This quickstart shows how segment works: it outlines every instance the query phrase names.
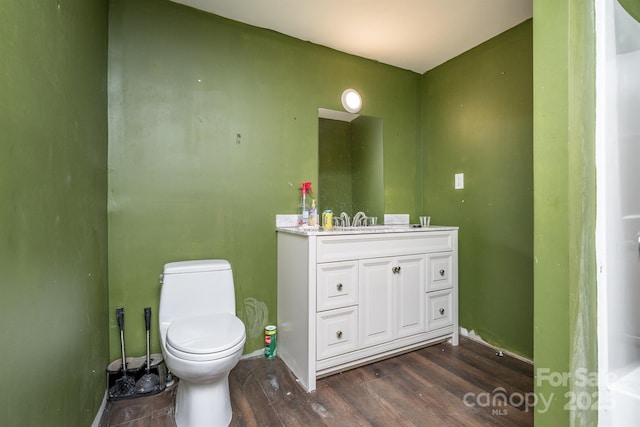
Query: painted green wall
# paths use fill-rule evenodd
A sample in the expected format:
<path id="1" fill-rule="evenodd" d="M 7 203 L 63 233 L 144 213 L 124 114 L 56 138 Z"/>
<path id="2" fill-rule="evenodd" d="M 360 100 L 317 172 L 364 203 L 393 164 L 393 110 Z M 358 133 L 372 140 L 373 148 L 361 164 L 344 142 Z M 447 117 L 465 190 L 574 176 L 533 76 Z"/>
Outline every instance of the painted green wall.
<path id="1" fill-rule="evenodd" d="M 363 114 L 384 118 L 384 166 L 386 211 L 416 214 L 421 203 L 422 162 L 419 157 L 420 75 L 221 18 L 166 1 L 150 0 L 129 1 L 113 0 L 110 8 L 109 69 L 110 134 L 109 139 L 109 296 L 111 358 L 118 357 L 118 337 L 114 314 L 116 306 L 125 306 L 127 347 L 132 355 L 144 353 L 143 306 L 152 306 L 156 325 L 159 288 L 157 279 L 165 262 L 201 258 L 227 258 L 234 269 L 237 308 L 249 331 L 245 352 L 252 352 L 263 347 L 263 325 L 276 321 L 276 257 L 275 214 L 297 212 L 299 183 L 305 181 L 318 182 L 318 107 L 341 110 L 340 97 L 346 87 L 358 89 L 364 100 Z M 153 333 L 153 351 L 159 351 L 157 333 Z M 319 193 L 333 190 L 316 188 Z"/>
<path id="2" fill-rule="evenodd" d="M 426 73 L 423 79 L 423 128 L 425 169 L 424 180 L 424 213 L 430 215 L 432 223 L 459 225 L 459 311 L 460 325 L 493 344 L 529 358 L 533 357 L 533 201 L 532 114 L 533 104 L 532 81 L 532 24 L 529 20 Z M 454 190 L 455 173 L 464 173 L 464 190 Z"/>
<path id="3" fill-rule="evenodd" d="M 1 281 L 0 314 L 2 356 L 0 360 L 0 423 L 4 426 L 86 426 L 91 424 L 103 399 L 106 384 L 104 371 L 108 360 L 107 265 L 107 228 L 106 207 L 107 185 L 107 102 L 106 91 L 108 2 L 104 0 L 41 0 L 37 1 L 3 1 L 0 10 L 0 260 Z"/>
<path id="4" fill-rule="evenodd" d="M 593 3 L 576 0 L 534 0 L 534 257 L 534 358 L 536 378 L 533 391 L 546 399 L 553 398 L 553 403 L 549 411 L 535 413 L 536 425 L 597 425 L 597 412 L 587 405 L 582 411 L 578 404 L 570 411 L 564 405 L 571 407 L 571 396 L 594 403 L 597 387 L 592 384 L 580 385 L 575 374 L 580 368 L 593 375 L 597 373 L 595 232 L 595 207 L 596 203 L 594 138 L 595 118 L 595 48 Z M 567 374 L 571 379 L 558 385 L 548 380 L 550 375 Z"/>

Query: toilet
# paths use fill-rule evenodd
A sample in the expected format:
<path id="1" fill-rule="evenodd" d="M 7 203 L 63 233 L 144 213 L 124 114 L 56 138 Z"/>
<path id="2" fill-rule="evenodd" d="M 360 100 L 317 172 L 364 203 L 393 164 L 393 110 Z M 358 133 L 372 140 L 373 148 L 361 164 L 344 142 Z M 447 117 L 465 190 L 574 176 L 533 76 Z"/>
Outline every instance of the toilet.
<path id="1" fill-rule="evenodd" d="M 244 323 L 236 316 L 233 275 L 230 263 L 225 260 L 197 260 L 166 263 L 161 280 L 162 285 L 159 308 L 159 328 L 161 348 L 167 368 L 179 379 L 176 398 L 175 419 L 177 427 L 209 427 L 228 426 L 232 418 L 228 379 L 231 369 L 236 366 L 242 354 L 246 336 Z"/>

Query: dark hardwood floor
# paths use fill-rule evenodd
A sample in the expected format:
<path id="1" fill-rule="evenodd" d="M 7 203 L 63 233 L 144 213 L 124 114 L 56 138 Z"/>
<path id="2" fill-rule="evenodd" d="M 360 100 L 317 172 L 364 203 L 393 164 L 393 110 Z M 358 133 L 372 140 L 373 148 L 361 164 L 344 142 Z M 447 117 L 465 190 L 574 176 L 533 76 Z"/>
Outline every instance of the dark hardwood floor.
<path id="1" fill-rule="evenodd" d="M 533 391 L 533 365 L 508 356 L 498 356 L 495 350 L 462 337 L 458 347 L 443 343 L 317 380 L 317 391 L 306 393 L 280 359 L 253 358 L 241 360 L 230 374 L 230 385 L 233 414 L 232 426 L 489 426 L 533 426 L 533 408 L 528 405 L 527 394 Z M 159 395 L 108 403 L 100 423 L 100 427 L 175 426 L 172 409 L 176 391 L 173 386 Z"/>

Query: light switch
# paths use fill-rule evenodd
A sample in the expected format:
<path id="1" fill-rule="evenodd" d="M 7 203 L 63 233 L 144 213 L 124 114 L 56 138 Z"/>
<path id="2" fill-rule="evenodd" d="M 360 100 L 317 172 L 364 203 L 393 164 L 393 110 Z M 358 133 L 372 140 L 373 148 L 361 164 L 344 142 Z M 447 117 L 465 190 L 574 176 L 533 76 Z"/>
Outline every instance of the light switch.
<path id="1" fill-rule="evenodd" d="M 462 173 L 457 173 L 459 174 L 455 174 L 455 184 L 454 188 L 457 189 L 464 189 L 464 174 Z"/>

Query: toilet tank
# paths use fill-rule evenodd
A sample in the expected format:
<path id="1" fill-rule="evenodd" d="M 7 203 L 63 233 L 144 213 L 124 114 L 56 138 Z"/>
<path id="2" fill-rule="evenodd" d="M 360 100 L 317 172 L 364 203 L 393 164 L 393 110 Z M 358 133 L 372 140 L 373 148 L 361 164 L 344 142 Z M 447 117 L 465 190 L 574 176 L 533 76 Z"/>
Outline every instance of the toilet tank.
<path id="1" fill-rule="evenodd" d="M 159 319 L 160 323 L 173 321 L 173 319 L 224 312 L 236 314 L 233 276 L 230 263 L 225 260 L 198 260 L 196 261 L 184 261 L 165 264 L 162 279 L 159 310 Z"/>

